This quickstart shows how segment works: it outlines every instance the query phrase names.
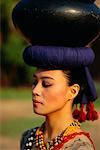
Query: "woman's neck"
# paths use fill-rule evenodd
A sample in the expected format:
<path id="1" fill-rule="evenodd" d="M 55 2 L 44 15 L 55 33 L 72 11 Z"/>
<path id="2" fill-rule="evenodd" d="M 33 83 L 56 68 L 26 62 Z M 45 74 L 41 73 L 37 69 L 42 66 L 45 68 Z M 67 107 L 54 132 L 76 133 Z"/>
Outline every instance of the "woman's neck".
<path id="1" fill-rule="evenodd" d="M 68 109 L 64 110 L 66 109 L 62 110 L 64 109 L 60 110 L 51 114 L 46 116 L 45 129 L 44 137 L 45 143 L 50 140 L 54 138 L 58 135 L 62 133 L 62 131 L 66 129 L 66 127 L 70 125 L 70 124 L 73 120 L 71 109 Z"/>

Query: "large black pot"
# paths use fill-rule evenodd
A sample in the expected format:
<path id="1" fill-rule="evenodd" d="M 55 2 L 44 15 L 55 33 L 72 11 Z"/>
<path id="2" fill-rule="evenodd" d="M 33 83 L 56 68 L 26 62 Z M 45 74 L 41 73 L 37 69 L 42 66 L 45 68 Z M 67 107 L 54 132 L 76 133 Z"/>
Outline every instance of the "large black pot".
<path id="1" fill-rule="evenodd" d="M 98 35 L 100 30 L 100 9 L 90 0 L 21 0 L 15 7 L 13 10 L 12 15 L 13 22 L 16 27 L 17 28 L 18 28 L 29 42 L 34 45 L 54 45 L 58 46 L 77 47 L 81 47 L 86 45 Z"/>

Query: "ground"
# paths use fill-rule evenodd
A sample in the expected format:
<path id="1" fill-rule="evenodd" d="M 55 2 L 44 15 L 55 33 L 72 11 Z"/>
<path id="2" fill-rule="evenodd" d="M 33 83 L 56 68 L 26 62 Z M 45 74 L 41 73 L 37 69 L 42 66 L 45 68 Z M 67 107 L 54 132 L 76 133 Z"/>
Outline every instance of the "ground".
<path id="1" fill-rule="evenodd" d="M 3 103 L 1 104 L 0 105 L 0 115 L 1 113 L 0 118 L 0 120 L 2 124 L 2 126 L 9 120 L 13 120 L 14 118 L 18 119 L 16 118 L 21 118 L 25 117 L 28 118 L 32 118 L 33 116 L 31 104 L 31 102 L 27 101 L 23 102 L 25 101 L 20 101 L 20 102 L 15 100 L 7 101 L 8 100 L 4 101 L 6 100 L 2 101 L 2 102 L 0 100 L 0 103 Z M 0 150 L 18 150 L 19 148 L 19 139 L 17 138 L 10 137 L 8 136 L 0 135 Z"/>

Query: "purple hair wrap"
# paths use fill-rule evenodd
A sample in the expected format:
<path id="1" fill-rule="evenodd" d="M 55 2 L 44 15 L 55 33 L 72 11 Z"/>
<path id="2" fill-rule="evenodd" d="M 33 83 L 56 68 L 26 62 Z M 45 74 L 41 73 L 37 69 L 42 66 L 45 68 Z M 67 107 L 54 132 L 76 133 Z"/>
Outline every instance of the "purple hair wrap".
<path id="1" fill-rule="evenodd" d="M 85 89 L 81 99 L 76 99 L 75 103 L 87 104 L 88 103 L 91 101 L 95 101 L 97 98 L 97 94 L 95 86 L 90 72 L 88 67 L 84 67 L 85 72 L 85 76 L 87 84 L 87 88 Z"/>
<path id="2" fill-rule="evenodd" d="M 86 66 L 92 63 L 94 59 L 95 56 L 91 48 L 81 47 L 83 48 L 73 48 L 61 47 L 45 46 L 29 46 L 27 47 L 26 47 L 23 54 L 23 58 L 26 64 L 37 67 L 42 68 L 59 69 L 65 69 L 71 67 L 79 67 Z"/>
<path id="3" fill-rule="evenodd" d="M 85 69 L 85 73 L 87 84 L 87 89 L 85 90 L 81 100 L 81 103 L 87 103 L 92 100 L 93 102 L 97 97 L 96 91 L 91 75 L 87 66 L 92 63 L 95 57 L 94 53 L 91 48 L 84 47 L 78 48 L 59 47 L 47 46 L 29 46 L 27 47 L 26 47 L 23 53 L 23 58 L 26 64 L 39 68 L 48 69 L 62 69 L 60 70 L 71 68 L 79 68 L 83 67 Z M 80 103 L 80 100 L 79 100 L 75 103 Z"/>

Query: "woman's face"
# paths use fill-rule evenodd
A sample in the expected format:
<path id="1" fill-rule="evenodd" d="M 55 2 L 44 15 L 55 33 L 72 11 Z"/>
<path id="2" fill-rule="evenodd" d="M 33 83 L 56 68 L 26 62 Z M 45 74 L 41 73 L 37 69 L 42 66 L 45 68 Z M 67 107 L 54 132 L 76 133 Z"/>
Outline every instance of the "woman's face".
<path id="1" fill-rule="evenodd" d="M 65 106 L 67 102 L 70 98 L 70 86 L 68 86 L 68 79 L 65 78 L 63 71 L 59 70 L 48 70 L 50 71 L 44 70 L 38 70 L 33 77 L 34 82 L 32 88 L 32 97 L 34 112 L 41 115 L 47 115 L 51 113 L 55 112 L 61 109 Z"/>

